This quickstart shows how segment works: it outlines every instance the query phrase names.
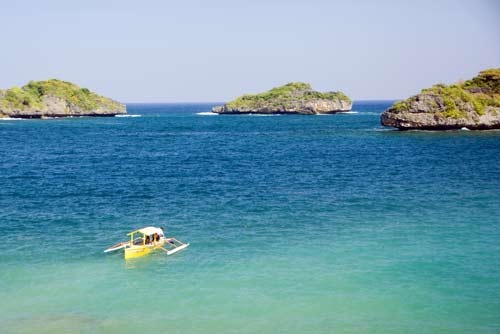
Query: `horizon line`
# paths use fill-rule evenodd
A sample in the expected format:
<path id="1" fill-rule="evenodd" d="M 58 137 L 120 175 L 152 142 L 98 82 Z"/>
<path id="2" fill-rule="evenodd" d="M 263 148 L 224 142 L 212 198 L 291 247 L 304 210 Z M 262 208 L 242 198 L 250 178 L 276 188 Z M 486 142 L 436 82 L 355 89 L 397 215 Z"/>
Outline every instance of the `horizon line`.
<path id="1" fill-rule="evenodd" d="M 225 101 L 175 101 L 155 102 L 148 102 L 144 101 L 140 102 L 135 101 L 133 102 L 125 102 L 119 101 L 120 103 L 129 104 L 224 104 L 229 102 L 230 101 L 223 102 Z M 402 100 L 404 100 L 400 98 L 398 99 L 362 99 L 352 100 L 354 104 L 354 102 L 389 102 Z"/>

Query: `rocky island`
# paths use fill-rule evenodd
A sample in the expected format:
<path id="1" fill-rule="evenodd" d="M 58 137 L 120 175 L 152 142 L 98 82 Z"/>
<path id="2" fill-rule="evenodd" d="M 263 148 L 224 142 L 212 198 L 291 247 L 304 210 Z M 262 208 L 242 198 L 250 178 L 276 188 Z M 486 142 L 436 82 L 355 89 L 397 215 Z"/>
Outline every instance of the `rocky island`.
<path id="1" fill-rule="evenodd" d="M 396 103 L 382 113 L 381 118 L 382 125 L 395 127 L 401 130 L 410 130 L 414 129 L 427 130 L 448 130 L 465 128 L 475 130 L 496 129 L 500 128 L 500 69 L 489 69 L 479 73 L 479 75 L 469 80 L 450 85 L 439 84 L 427 89 L 423 89 L 420 94 Z"/>
<path id="2" fill-rule="evenodd" d="M 309 84 L 298 82 L 294 82 L 275 88 L 263 93 L 253 95 L 247 94 L 240 97 L 222 106 L 217 106 L 212 109 L 213 113 L 224 114 L 247 114 L 251 113 L 260 114 L 325 114 L 349 111 L 352 107 L 352 103 L 351 99 L 341 92 L 321 92 L 313 91 Z"/>
<path id="3" fill-rule="evenodd" d="M 125 105 L 105 97 L 96 94 L 85 88 L 82 88 L 72 83 L 54 79 L 44 81 L 32 81 L 20 88 L 14 87 L 7 90 L 0 90 L 0 117 L 23 118 L 68 117 L 69 116 L 112 116 L 126 113 L 126 109 Z"/>

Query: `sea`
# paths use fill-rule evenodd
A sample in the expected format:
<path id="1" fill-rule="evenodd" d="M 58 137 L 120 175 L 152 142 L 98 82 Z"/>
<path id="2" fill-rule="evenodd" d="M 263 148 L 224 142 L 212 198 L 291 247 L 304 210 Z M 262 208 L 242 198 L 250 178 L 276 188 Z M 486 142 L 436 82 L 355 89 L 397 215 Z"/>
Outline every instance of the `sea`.
<path id="1" fill-rule="evenodd" d="M 381 333 L 500 333 L 500 131 L 400 131 L 380 126 L 380 115 L 393 101 L 357 101 L 350 113 L 321 116 L 283 115 L 214 115 L 210 111 L 214 103 L 182 104 L 129 104 L 127 117 L 26 120 L 0 120 L 0 332 L 4 334 L 23 333 L 172 333 L 253 333 Z M 167 234 L 191 245 L 186 249 L 169 257 L 163 252 L 125 262 L 123 252 L 103 253 L 105 248 L 128 239 L 126 233 L 145 226 L 163 226 Z"/>

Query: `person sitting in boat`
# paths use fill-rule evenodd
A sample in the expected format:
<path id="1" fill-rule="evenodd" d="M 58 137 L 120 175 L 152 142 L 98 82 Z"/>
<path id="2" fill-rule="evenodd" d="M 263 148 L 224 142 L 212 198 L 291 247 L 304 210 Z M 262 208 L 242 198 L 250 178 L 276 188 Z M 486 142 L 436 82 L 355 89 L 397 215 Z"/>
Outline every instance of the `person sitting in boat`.
<path id="1" fill-rule="evenodd" d="M 150 236 L 146 236 L 145 243 L 146 244 L 150 244 L 151 241 Z"/>
<path id="2" fill-rule="evenodd" d="M 159 242 L 160 240 L 160 235 L 158 233 L 154 233 L 153 238 L 155 242 Z"/>

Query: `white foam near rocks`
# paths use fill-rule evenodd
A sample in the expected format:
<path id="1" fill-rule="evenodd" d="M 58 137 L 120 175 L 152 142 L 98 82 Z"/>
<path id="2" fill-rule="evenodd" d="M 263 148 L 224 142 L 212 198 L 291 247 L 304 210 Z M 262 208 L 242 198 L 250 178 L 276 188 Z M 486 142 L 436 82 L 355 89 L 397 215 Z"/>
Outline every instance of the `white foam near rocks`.
<path id="1" fill-rule="evenodd" d="M 267 114 L 253 113 L 249 113 L 247 114 L 242 114 L 239 116 L 248 116 L 263 117 L 280 116 L 283 114 Z"/>
<path id="2" fill-rule="evenodd" d="M 143 115 L 135 114 L 125 114 L 121 115 L 115 115 L 115 117 L 140 117 Z"/>
<path id="3" fill-rule="evenodd" d="M 200 112 L 195 114 L 199 115 L 208 116 L 212 116 L 219 115 L 219 114 L 211 112 Z"/>

